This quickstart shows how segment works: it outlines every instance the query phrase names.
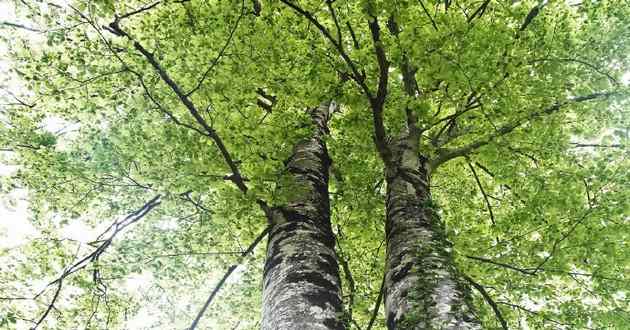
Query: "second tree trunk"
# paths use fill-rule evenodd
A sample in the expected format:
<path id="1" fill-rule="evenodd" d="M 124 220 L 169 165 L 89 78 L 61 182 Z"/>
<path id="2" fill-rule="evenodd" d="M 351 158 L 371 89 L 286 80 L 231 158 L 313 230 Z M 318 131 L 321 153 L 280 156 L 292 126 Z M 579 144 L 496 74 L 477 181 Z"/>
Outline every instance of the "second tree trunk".
<path id="1" fill-rule="evenodd" d="M 394 156 L 393 162 L 386 169 L 387 192 L 386 209 L 386 229 L 387 245 L 385 295 L 386 322 L 389 329 L 480 329 L 480 325 L 473 310 L 469 288 L 456 268 L 452 256 L 452 244 L 447 240 L 444 227 L 438 215 L 429 190 L 429 175 L 425 159 L 418 153 L 417 142 L 407 137 L 403 137 L 392 147 Z"/>

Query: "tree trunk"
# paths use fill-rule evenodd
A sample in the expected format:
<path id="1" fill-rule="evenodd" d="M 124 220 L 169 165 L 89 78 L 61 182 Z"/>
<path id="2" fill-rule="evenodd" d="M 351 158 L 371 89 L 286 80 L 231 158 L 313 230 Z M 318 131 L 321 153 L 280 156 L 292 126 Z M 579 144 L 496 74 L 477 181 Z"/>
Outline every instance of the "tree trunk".
<path id="1" fill-rule="evenodd" d="M 469 287 L 454 265 L 451 243 L 447 240 L 444 227 L 437 213 L 431 198 L 429 188 L 429 176 L 426 158 L 419 156 L 417 139 L 404 136 L 392 146 L 393 160 L 386 169 L 387 192 L 386 215 L 387 255 L 386 259 L 385 304 L 388 329 L 477 329 L 481 328 L 473 309 Z"/>
<path id="2" fill-rule="evenodd" d="M 300 142 L 294 147 L 293 153 L 286 164 L 285 184 L 278 188 L 280 195 L 289 196 L 286 204 L 274 208 L 272 228 L 270 232 L 263 278 L 263 330 L 328 329 L 345 329 L 340 281 L 337 257 L 334 247 L 335 241 L 330 222 L 330 211 L 328 189 L 328 177 L 330 161 L 323 137 L 328 133 L 327 122 L 334 107 L 333 103 L 326 103 L 311 111 L 311 115 L 315 128 L 311 138 Z"/>

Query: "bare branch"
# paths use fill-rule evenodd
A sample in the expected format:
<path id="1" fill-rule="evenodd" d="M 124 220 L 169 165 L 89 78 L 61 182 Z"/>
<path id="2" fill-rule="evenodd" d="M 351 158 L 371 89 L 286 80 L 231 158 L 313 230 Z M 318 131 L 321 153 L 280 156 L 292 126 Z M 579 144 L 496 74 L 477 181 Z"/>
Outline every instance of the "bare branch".
<path id="1" fill-rule="evenodd" d="M 538 15 L 540 11 L 544 5 L 540 4 L 542 5 L 537 5 L 530 10 L 524 21 L 519 29 L 519 33 L 525 30 Z"/>
<path id="2" fill-rule="evenodd" d="M 117 17 L 117 21 L 118 19 L 119 21 L 130 17 L 135 15 L 149 10 L 153 8 L 161 3 L 161 1 L 158 1 L 154 3 L 130 12 Z"/>
<path id="3" fill-rule="evenodd" d="M 4 22 L 0 22 L 0 25 L 8 26 L 8 27 L 26 30 L 32 32 L 42 33 L 47 32 L 42 30 L 41 30 L 23 25 L 15 23 L 3 21 Z"/>
<path id="4" fill-rule="evenodd" d="M 571 62 L 580 64 L 585 66 L 591 69 L 597 73 L 602 75 L 606 77 L 609 81 L 615 85 L 619 85 L 619 82 L 609 73 L 586 61 L 578 59 L 570 58 L 542 58 L 536 59 L 529 61 L 530 64 L 541 62 L 553 61 L 560 62 Z"/>
<path id="5" fill-rule="evenodd" d="M 337 31 L 337 36 L 338 44 L 342 45 L 342 34 L 340 24 L 339 24 L 337 16 L 333 7 L 332 4 L 335 0 L 326 0 L 326 4 L 329 10 Z"/>
<path id="6" fill-rule="evenodd" d="M 369 25 L 379 66 L 379 79 L 376 97 L 372 94 L 365 82 L 365 74 L 360 72 L 354 63 L 347 54 L 342 44 L 333 37 L 327 28 L 320 23 L 311 13 L 292 2 L 287 0 L 280 1 L 289 7 L 312 23 L 336 49 L 339 54 L 350 68 L 351 72 L 351 78 L 355 81 L 369 101 L 372 109 L 375 134 L 375 143 L 380 154 L 384 162 L 388 162 L 390 157 L 388 148 L 386 144 L 386 135 L 383 123 L 383 106 L 387 92 L 387 87 L 389 64 L 386 58 L 383 46 L 380 37 L 380 29 L 378 23 L 377 18 L 373 16 L 371 21 L 369 21 Z"/>
<path id="7" fill-rule="evenodd" d="M 481 193 L 482 193 L 484 199 L 489 213 L 492 224 L 492 225 L 496 225 L 496 221 L 495 220 L 493 211 L 488 196 L 485 191 L 474 168 L 470 162 L 468 162 L 468 165 L 472 173 Z"/>
<path id="8" fill-rule="evenodd" d="M 478 290 L 486 302 L 490 305 L 494 312 L 496 317 L 504 330 L 508 330 L 507 322 L 506 321 L 496 303 L 490 296 L 483 286 L 473 280 L 473 279 L 466 275 L 463 276 L 470 284 Z"/>
<path id="9" fill-rule="evenodd" d="M 338 238 L 342 236 L 341 226 L 337 225 L 337 232 L 339 233 L 336 237 L 337 243 L 337 247 L 339 251 L 339 263 L 341 264 L 344 275 L 348 283 L 349 289 L 349 295 L 348 308 L 347 314 L 349 319 L 354 322 L 356 327 L 359 329 L 362 329 L 360 327 L 353 318 L 353 311 L 356 287 L 354 279 L 346 256 L 338 239 Z"/>
<path id="10" fill-rule="evenodd" d="M 281 0 L 281 2 L 288 6 L 298 14 L 305 18 L 314 25 L 335 48 L 344 61 L 349 67 L 351 71 L 351 77 L 359 86 L 362 91 L 369 100 L 373 97 L 369 89 L 365 83 L 365 75 L 361 73 L 344 49 L 343 46 L 334 39 L 326 27 L 324 26 L 309 12 L 288 0 Z"/>
<path id="11" fill-rule="evenodd" d="M 571 142 L 570 145 L 574 148 L 624 148 L 624 145 L 620 144 L 607 144 L 609 145 L 603 144 L 597 144 L 583 143 Z"/>
<path id="12" fill-rule="evenodd" d="M 373 310 L 373 312 L 367 327 L 366 330 L 371 330 L 372 327 L 378 314 L 383 297 L 384 292 L 385 278 L 385 274 L 383 274 L 383 277 L 379 291 L 379 294 L 375 303 Z"/>
<path id="13" fill-rule="evenodd" d="M 230 266 L 224 275 L 214 288 L 207 300 L 199 312 L 188 330 L 194 330 L 197 326 L 198 323 L 218 292 L 232 273 L 238 267 L 239 263 L 235 263 Z M 270 231 L 271 227 L 266 227 L 255 239 L 244 252 L 241 253 L 241 257 L 245 257 L 251 253 L 260 242 Z"/>
<path id="14" fill-rule="evenodd" d="M 62 274 L 52 281 L 41 291 L 31 299 L 36 299 L 42 295 L 49 287 L 56 284 L 57 288 L 53 297 L 49 303 L 47 308 L 32 329 L 36 329 L 46 318 L 54 307 L 54 305 L 58 299 L 63 285 L 63 281 L 69 276 L 85 268 L 91 263 L 97 261 L 100 257 L 112 243 L 115 237 L 126 227 L 140 220 L 154 208 L 160 204 L 160 195 L 157 195 L 146 203 L 139 209 L 131 213 L 123 219 L 114 221 L 106 230 L 101 233 L 93 244 L 98 244 L 95 250 L 86 256 L 66 267 Z M 107 233 L 109 237 L 104 238 Z"/>
<path id="15" fill-rule="evenodd" d="M 350 23 L 351 22 L 346 21 L 346 25 L 350 33 L 353 43 L 355 49 L 360 49 L 360 45 L 357 39 L 354 31 Z"/>

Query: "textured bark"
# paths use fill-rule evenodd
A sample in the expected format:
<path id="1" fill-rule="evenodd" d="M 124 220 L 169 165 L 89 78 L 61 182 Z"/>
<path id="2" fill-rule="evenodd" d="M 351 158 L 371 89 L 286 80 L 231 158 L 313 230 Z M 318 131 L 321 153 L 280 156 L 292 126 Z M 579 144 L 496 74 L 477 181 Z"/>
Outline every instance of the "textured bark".
<path id="1" fill-rule="evenodd" d="M 294 147 L 293 153 L 286 164 L 286 184 L 279 188 L 279 193 L 290 197 L 285 205 L 275 207 L 272 228 L 270 232 L 263 281 L 263 330 L 326 329 L 345 329 L 342 305 L 341 284 L 338 269 L 338 261 L 334 246 L 335 242 L 330 222 L 330 211 L 328 191 L 328 177 L 330 161 L 323 138 L 327 131 L 327 122 L 334 104 L 324 104 L 310 112 L 315 128 L 311 138 L 300 142 Z"/>
<path id="2" fill-rule="evenodd" d="M 388 329 L 481 329 L 480 325 L 473 310 L 469 287 L 454 265 L 452 254 L 452 246 L 445 236 L 445 230 L 432 202 L 429 189 L 429 178 L 427 160 L 418 154 L 417 139 L 405 136 L 392 144 L 393 160 L 386 170 L 387 189 L 386 218 L 387 251 L 385 291 L 385 304 Z"/>

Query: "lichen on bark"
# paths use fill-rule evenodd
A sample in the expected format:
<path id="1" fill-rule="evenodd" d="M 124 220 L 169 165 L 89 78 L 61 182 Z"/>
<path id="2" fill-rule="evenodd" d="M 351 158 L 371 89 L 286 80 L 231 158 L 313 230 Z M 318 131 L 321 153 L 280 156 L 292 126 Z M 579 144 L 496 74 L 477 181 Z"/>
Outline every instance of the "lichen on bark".
<path id="1" fill-rule="evenodd" d="M 394 159 L 386 170 L 387 190 L 386 216 L 387 255 L 386 266 L 385 297 L 386 314 L 388 329 L 477 329 L 481 328 L 473 309 L 470 290 L 457 269 L 452 256 L 452 246 L 446 236 L 445 228 L 437 213 L 429 189 L 429 172 L 426 166 L 426 159 L 419 155 L 416 144 L 410 142 L 408 136 L 404 136 L 393 144 Z"/>
<path id="2" fill-rule="evenodd" d="M 311 136 L 295 145 L 292 155 L 285 164 L 286 183 L 278 187 L 279 193 L 290 197 L 274 207 L 263 278 L 263 313 L 262 330 L 318 329 L 325 330 L 341 330 L 345 328 L 338 260 L 334 247 L 335 241 L 330 222 L 330 210 L 328 190 L 328 176 L 330 161 L 323 137 L 328 133 L 327 122 L 334 107 L 334 103 L 325 103 L 310 112 L 315 127 Z M 294 184 L 300 186 L 299 192 L 293 189 Z"/>

